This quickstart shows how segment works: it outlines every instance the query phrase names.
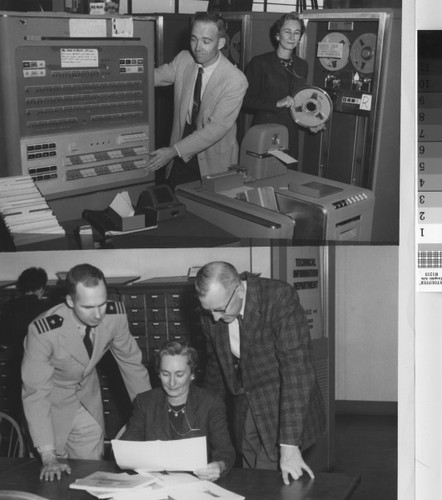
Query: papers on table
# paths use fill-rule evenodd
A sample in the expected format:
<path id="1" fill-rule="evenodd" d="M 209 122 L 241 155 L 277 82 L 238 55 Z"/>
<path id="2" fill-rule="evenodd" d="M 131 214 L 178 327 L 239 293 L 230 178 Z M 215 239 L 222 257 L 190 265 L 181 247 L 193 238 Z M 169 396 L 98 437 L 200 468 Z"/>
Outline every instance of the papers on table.
<path id="1" fill-rule="evenodd" d="M 130 489 L 123 488 L 119 491 L 113 491 L 101 492 L 94 490 L 87 490 L 90 494 L 98 498 L 110 498 L 113 500 L 212 500 L 216 498 L 219 500 L 241 500 L 245 497 L 229 491 L 215 484 L 208 481 L 202 481 L 190 474 L 185 473 L 163 472 L 148 473 L 144 472 L 136 476 L 128 476 L 131 478 L 138 478 L 142 477 L 152 479 L 153 477 L 154 482 L 146 485 L 137 487 Z M 123 476 L 126 474 L 113 474 L 116 476 Z M 77 480 L 75 484 L 81 480 Z"/>
<path id="2" fill-rule="evenodd" d="M 186 439 L 165 441 L 134 441 L 112 440 L 112 447 L 116 461 L 120 468 L 125 469 L 141 469 L 147 471 L 193 471 L 198 469 L 207 467 L 207 453 L 206 436 Z"/>
<path id="3" fill-rule="evenodd" d="M 78 479 L 69 485 L 70 488 L 75 489 L 86 490 L 90 492 L 96 492 L 106 494 L 105 498 L 108 498 L 116 492 L 127 491 L 132 491 L 138 488 L 144 487 L 156 481 L 156 479 L 152 476 L 142 475 L 130 475 L 126 473 L 113 473 L 101 471 L 97 471 L 82 479 Z"/>

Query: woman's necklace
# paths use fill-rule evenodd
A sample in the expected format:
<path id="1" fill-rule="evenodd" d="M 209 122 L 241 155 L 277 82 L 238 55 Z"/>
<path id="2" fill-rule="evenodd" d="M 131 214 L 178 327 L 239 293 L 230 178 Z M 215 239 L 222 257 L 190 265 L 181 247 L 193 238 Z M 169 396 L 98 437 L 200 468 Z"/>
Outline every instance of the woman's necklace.
<path id="1" fill-rule="evenodd" d="M 183 406 L 177 410 L 175 410 L 171 407 L 169 403 L 168 404 L 168 411 L 171 415 L 172 414 L 177 418 L 180 414 L 184 415 L 185 413 L 185 404 L 181 405 Z"/>
<path id="2" fill-rule="evenodd" d="M 189 422 L 187 417 L 184 403 L 182 407 L 175 411 L 168 402 L 169 423 L 171 427 L 175 434 L 181 436 L 187 436 L 190 432 L 195 431 L 200 429 L 192 429 Z M 178 431 L 173 422 L 174 421 L 180 429 Z M 184 431 L 185 426 L 187 426 L 188 431 Z"/>
<path id="3" fill-rule="evenodd" d="M 297 74 L 294 68 L 294 61 L 293 57 L 288 58 L 290 59 L 285 59 L 278 56 L 278 58 L 281 64 L 286 71 L 297 78 L 301 78 L 301 76 Z"/>

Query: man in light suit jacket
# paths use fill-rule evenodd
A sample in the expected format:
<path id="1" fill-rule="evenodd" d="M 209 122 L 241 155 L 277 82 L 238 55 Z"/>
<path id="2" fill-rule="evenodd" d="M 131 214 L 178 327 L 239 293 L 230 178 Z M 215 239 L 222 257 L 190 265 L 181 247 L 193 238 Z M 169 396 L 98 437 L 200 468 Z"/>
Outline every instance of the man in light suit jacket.
<path id="1" fill-rule="evenodd" d="M 192 23 L 190 44 L 192 52 L 182 51 L 169 63 L 155 69 L 155 86 L 165 86 L 174 84 L 174 115 L 170 143 L 170 147 L 161 148 L 151 153 L 147 168 L 150 172 L 166 165 L 166 178 L 171 186 L 198 179 L 202 176 L 227 170 L 230 165 L 237 164 L 239 150 L 236 138 L 236 122 L 248 84 L 245 75 L 237 68 L 220 52 L 226 42 L 226 29 L 224 20 L 218 13 L 202 12 L 195 15 Z M 199 67 L 203 68 L 200 106 L 194 124 L 191 119 L 195 84 Z"/>
<path id="2" fill-rule="evenodd" d="M 135 340 L 130 334 L 124 304 L 116 301 L 108 301 L 105 277 L 99 269 L 88 264 L 80 264 L 72 268 L 67 275 L 67 290 L 66 303 L 53 307 L 35 319 L 30 325 L 24 344 L 24 357 L 22 365 L 23 390 L 22 395 L 25 414 L 33 442 L 42 457 L 41 478 L 52 480 L 56 477 L 60 478 L 63 471 L 70 473 L 70 466 L 57 460 L 63 458 L 101 459 L 103 453 L 104 423 L 101 394 L 96 365 L 109 349 L 117 362 L 131 400 L 138 394 L 151 388 L 148 372 L 142 364 L 142 354 Z"/>
<path id="3" fill-rule="evenodd" d="M 289 284 L 282 281 L 262 278 L 246 273 L 240 276 L 231 264 L 224 262 L 212 262 L 201 268 L 197 274 L 195 286 L 204 313 L 201 317 L 207 345 L 207 364 L 205 376 L 205 385 L 208 389 L 221 393 L 228 391 L 234 398 L 234 432 L 237 449 L 242 454 L 244 466 L 252 468 L 275 469 L 280 466 L 284 482 L 288 484 L 290 475 L 296 480 L 306 471 L 313 478 L 313 473 L 301 455 L 318 439 L 325 429 L 325 412 L 313 364 L 308 322 L 297 293 Z"/>

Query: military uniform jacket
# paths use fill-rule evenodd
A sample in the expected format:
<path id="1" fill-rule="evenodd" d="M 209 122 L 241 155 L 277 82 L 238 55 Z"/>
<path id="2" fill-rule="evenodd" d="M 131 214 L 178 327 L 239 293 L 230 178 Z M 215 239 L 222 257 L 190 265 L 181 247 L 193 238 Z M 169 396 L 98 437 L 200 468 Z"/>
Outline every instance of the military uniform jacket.
<path id="1" fill-rule="evenodd" d="M 297 445 L 305 449 L 315 442 L 325 429 L 325 415 L 321 396 L 313 364 L 308 322 L 297 293 L 289 284 L 276 280 L 260 278 L 246 273 L 242 278 L 247 280 L 246 302 L 240 339 L 242 385 L 255 419 L 260 438 L 270 458 L 277 460 L 278 444 Z M 209 315 L 201 317 L 207 342 L 207 363 L 204 386 L 216 392 L 222 392 L 226 389 L 236 396 L 240 391 L 234 370 L 230 348 L 228 326 L 223 322 L 215 323 Z M 243 421 L 234 425 L 235 429 L 242 428 Z M 235 414 L 235 420 L 245 416 Z M 239 449 L 242 443 L 236 442 Z"/>
<path id="2" fill-rule="evenodd" d="M 22 393 L 24 409 L 31 436 L 36 447 L 44 445 L 55 445 L 57 453 L 62 453 L 78 407 L 82 404 L 100 424 L 104 426 L 102 403 L 99 382 L 95 367 L 104 354 L 110 349 L 118 364 L 129 395 L 133 399 L 139 393 L 151 388 L 147 369 L 141 364 L 142 355 L 137 343 L 130 333 L 124 307 L 120 302 L 108 301 L 106 314 L 103 320 L 95 329 L 93 353 L 90 359 L 84 346 L 81 333 L 86 328 L 76 318 L 73 311 L 65 304 L 58 305 L 42 314 L 31 323 L 24 344 L 25 351 L 22 366 L 23 389 Z"/>

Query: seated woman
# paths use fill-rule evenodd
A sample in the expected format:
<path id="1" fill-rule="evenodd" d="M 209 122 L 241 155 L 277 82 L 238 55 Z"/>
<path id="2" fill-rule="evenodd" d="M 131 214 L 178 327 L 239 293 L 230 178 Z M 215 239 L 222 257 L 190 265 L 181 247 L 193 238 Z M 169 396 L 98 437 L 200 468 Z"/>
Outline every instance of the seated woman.
<path id="1" fill-rule="evenodd" d="M 175 341 L 169 341 L 158 351 L 156 365 L 162 386 L 140 394 L 134 400 L 133 414 L 121 439 L 134 441 L 167 440 L 206 436 L 208 448 L 208 468 L 193 471 L 201 479 L 215 481 L 232 467 L 235 459 L 235 453 L 228 433 L 225 406 L 219 396 L 193 384 L 198 358 L 196 350 L 186 344 Z"/>

